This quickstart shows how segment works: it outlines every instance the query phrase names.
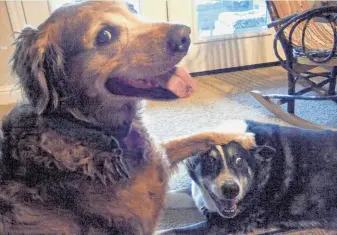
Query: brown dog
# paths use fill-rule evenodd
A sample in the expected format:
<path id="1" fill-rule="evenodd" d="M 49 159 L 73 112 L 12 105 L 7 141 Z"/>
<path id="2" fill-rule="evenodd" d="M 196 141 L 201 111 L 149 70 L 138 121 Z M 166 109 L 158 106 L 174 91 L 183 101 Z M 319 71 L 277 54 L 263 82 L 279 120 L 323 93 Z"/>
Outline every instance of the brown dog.
<path id="1" fill-rule="evenodd" d="M 153 234 L 164 202 L 170 167 L 196 152 L 206 151 L 213 144 L 224 144 L 234 140 L 249 148 L 254 145 L 254 136 L 248 133 L 223 134 L 219 132 L 207 132 L 171 141 L 160 146 L 154 143 L 142 122 L 140 108 L 142 99 L 168 99 L 188 97 L 195 91 L 195 84 L 186 70 L 175 66 L 188 52 L 190 29 L 186 26 L 164 23 L 153 23 L 142 21 L 119 2 L 85 2 L 61 7 L 36 29 L 28 27 L 23 30 L 17 40 L 13 61 L 13 70 L 17 73 L 29 103 L 17 106 L 3 121 L 3 137 L 1 141 L 0 234 Z"/>

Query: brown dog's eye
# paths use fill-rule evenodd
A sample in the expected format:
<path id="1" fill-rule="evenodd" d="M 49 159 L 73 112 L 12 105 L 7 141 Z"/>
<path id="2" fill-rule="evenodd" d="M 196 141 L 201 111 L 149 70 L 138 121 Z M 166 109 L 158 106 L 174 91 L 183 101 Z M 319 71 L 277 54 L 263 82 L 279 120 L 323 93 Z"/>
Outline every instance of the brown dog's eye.
<path id="1" fill-rule="evenodd" d="M 97 36 L 96 41 L 98 46 L 99 45 L 103 45 L 109 43 L 112 38 L 112 37 L 111 33 L 107 30 L 102 30 Z"/>
<path id="2" fill-rule="evenodd" d="M 97 34 L 96 39 L 96 44 L 99 46 L 105 45 L 116 39 L 118 35 L 118 31 L 116 29 L 112 28 L 109 27 L 102 30 Z"/>

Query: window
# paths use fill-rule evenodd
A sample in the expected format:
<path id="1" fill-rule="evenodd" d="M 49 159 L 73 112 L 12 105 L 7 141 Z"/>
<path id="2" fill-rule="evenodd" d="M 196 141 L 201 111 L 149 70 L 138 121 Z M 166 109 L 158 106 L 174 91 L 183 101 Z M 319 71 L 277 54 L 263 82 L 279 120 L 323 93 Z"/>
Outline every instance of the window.
<path id="1" fill-rule="evenodd" d="M 197 37 L 199 40 L 217 38 L 227 36 L 264 32 L 267 28 L 266 26 L 267 22 L 267 9 L 265 0 L 194 0 L 194 5 L 196 13 L 196 27 Z"/>

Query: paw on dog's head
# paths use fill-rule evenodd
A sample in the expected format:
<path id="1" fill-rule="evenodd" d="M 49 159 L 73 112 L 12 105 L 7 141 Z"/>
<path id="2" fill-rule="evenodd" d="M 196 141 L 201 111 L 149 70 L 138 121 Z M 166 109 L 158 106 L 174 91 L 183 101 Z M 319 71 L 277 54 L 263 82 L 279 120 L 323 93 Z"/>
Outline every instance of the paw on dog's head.
<path id="1" fill-rule="evenodd" d="M 66 5 L 57 9 L 48 19 L 37 28 L 27 27 L 21 32 L 15 43 L 16 47 L 13 58 L 13 70 L 18 76 L 29 101 L 36 107 L 40 114 L 47 109 L 54 109 L 62 102 L 78 107 L 83 106 L 123 105 L 138 98 L 163 99 L 170 98 L 187 97 L 191 95 L 195 89 L 195 85 L 187 71 L 176 66 L 187 53 L 190 43 L 190 27 L 174 24 L 144 21 L 130 10 L 125 3 L 118 1 L 89 1 Z"/>
<path id="2" fill-rule="evenodd" d="M 225 218 L 234 218 L 240 211 L 239 205 L 241 200 L 243 199 L 252 187 L 254 180 L 254 163 L 253 157 L 250 151 L 245 150 L 242 146 L 235 142 L 224 145 L 216 145 L 207 152 L 193 157 L 187 160 L 186 165 L 189 173 L 193 181 L 194 186 L 192 189 L 192 193 L 195 200 L 203 200 L 202 204 L 211 212 L 216 212 Z"/>

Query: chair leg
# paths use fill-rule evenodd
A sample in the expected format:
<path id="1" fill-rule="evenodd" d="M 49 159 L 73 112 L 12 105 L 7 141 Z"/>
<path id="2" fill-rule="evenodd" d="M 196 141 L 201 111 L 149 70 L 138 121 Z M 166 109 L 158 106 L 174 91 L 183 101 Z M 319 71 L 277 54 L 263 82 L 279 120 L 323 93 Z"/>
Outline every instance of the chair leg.
<path id="1" fill-rule="evenodd" d="M 329 84 L 329 89 L 328 91 L 329 95 L 335 95 L 336 93 L 335 89 L 336 87 L 336 82 L 337 68 L 335 65 L 332 69 L 330 77 L 331 77 L 331 80 Z"/>
<path id="2" fill-rule="evenodd" d="M 295 79 L 293 75 L 289 72 L 288 73 L 288 95 L 295 95 Z M 287 109 L 288 113 L 294 114 L 295 110 L 295 100 L 290 100 L 289 102 L 288 100 Z"/>

